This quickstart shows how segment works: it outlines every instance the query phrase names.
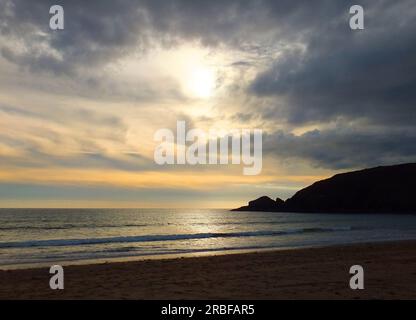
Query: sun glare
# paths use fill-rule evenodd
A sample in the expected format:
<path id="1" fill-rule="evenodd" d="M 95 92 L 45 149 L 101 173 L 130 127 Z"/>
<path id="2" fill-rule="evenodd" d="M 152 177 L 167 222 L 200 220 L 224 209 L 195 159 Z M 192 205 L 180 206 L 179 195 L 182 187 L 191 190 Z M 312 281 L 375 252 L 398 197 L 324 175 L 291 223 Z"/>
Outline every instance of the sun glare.
<path id="1" fill-rule="evenodd" d="M 189 73 L 187 81 L 186 88 L 190 95 L 198 98 L 207 99 L 213 95 L 215 87 L 215 74 L 213 70 L 207 67 L 198 66 L 191 69 Z"/>

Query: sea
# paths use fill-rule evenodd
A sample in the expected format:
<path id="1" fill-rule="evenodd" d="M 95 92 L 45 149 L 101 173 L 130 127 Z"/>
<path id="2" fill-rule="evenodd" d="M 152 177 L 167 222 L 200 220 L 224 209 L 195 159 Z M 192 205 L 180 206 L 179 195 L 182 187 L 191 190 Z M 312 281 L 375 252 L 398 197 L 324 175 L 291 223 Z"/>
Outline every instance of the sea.
<path id="1" fill-rule="evenodd" d="M 329 246 L 343 244 L 416 239 L 416 215 L 388 214 L 318 214 L 251 212 L 233 212 L 222 209 L 0 209 L 0 269 L 10 269 L 59 264 L 63 265 L 126 260 L 221 254 L 263 250 Z"/>

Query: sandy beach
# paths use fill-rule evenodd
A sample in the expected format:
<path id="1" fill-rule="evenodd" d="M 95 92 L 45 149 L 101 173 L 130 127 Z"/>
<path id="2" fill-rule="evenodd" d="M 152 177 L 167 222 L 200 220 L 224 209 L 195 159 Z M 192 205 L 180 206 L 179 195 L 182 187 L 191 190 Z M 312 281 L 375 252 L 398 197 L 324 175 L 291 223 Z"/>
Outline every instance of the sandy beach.
<path id="1" fill-rule="evenodd" d="M 65 290 L 55 290 L 49 288 L 49 273 L 47 268 L 0 271 L 0 299 L 7 299 L 416 299 L 416 240 L 386 243 L 366 244 L 251 253 L 201 257 L 123 262 L 70 266 L 65 267 Z M 363 265 L 365 272 L 365 290 L 350 290 L 349 285 L 349 267 L 355 264 Z"/>

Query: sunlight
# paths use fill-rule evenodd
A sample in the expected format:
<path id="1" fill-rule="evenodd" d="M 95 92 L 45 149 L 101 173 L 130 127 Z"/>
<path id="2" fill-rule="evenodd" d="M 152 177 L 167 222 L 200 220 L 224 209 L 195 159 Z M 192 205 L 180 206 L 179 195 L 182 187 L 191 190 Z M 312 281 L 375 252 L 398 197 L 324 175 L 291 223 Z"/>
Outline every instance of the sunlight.
<path id="1" fill-rule="evenodd" d="M 195 66 L 190 69 L 187 78 L 186 85 L 186 89 L 189 93 L 191 95 L 198 98 L 207 99 L 213 95 L 215 87 L 215 76 L 214 72 L 211 68 L 202 66 Z"/>

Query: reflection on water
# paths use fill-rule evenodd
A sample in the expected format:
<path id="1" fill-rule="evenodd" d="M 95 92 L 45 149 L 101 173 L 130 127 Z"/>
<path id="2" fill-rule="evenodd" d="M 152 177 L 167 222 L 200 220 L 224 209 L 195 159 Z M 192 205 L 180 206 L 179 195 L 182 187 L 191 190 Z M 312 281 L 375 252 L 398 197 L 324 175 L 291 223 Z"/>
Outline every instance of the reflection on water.
<path id="1" fill-rule="evenodd" d="M 316 246 L 346 243 L 406 239 L 416 239 L 416 215 L 369 215 L 269 213 L 255 212 L 230 212 L 226 210 L 200 209 L 65 209 L 0 209 L 0 266 L 6 266 L 42 262 L 54 262 L 74 260 L 110 258 L 135 256 L 156 256 L 170 254 L 210 253 L 219 251 L 254 250 L 269 248 Z"/>

